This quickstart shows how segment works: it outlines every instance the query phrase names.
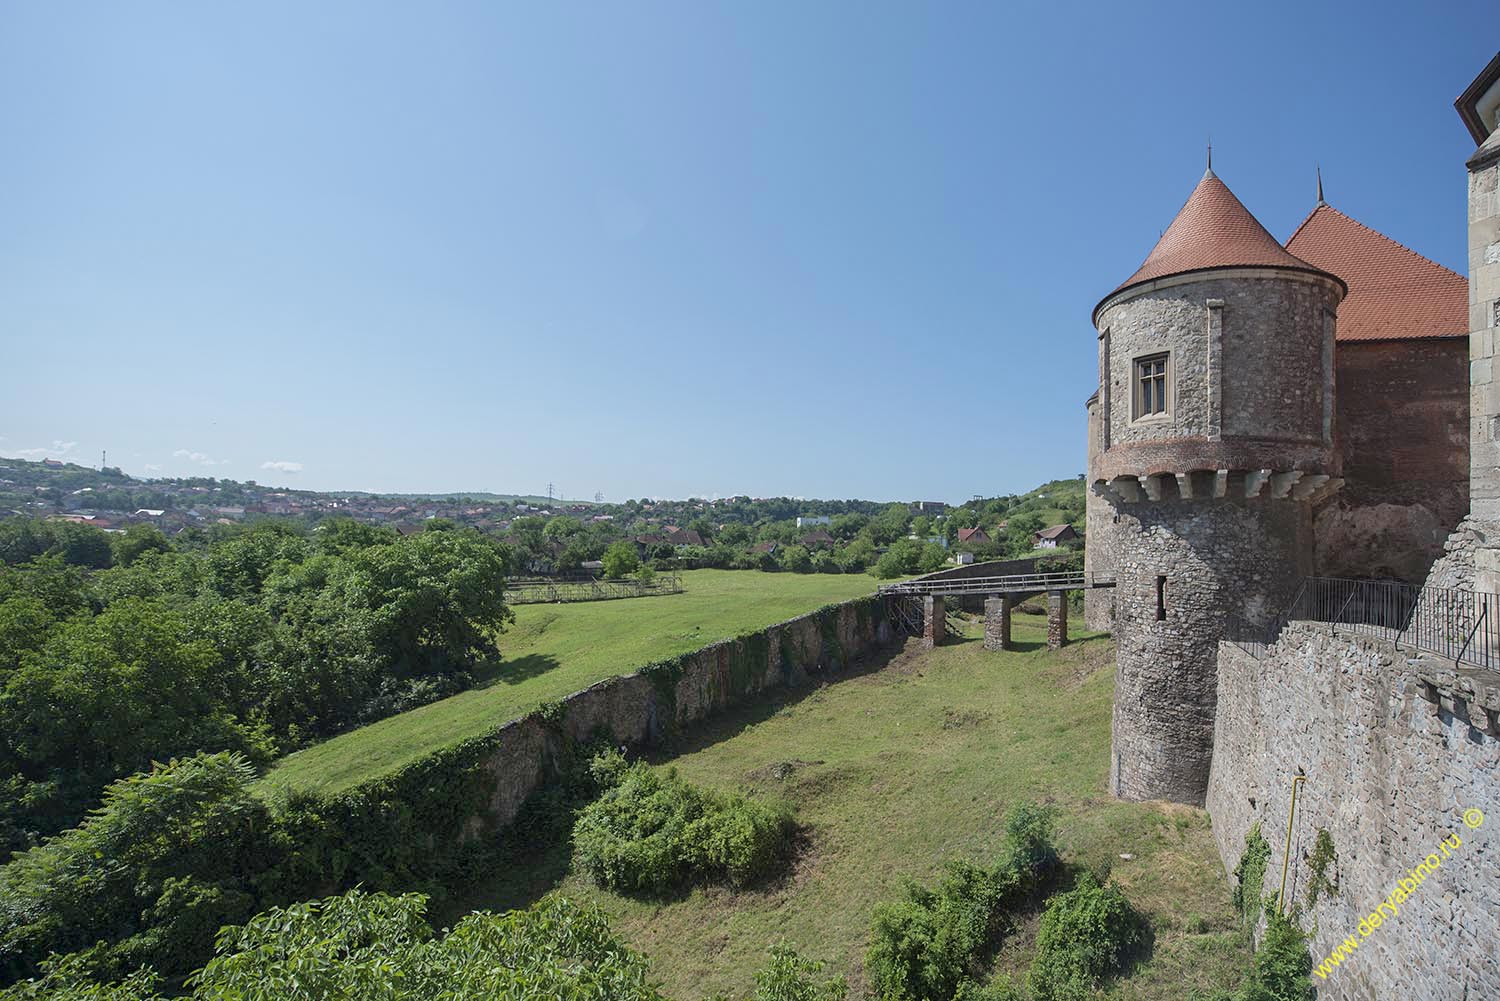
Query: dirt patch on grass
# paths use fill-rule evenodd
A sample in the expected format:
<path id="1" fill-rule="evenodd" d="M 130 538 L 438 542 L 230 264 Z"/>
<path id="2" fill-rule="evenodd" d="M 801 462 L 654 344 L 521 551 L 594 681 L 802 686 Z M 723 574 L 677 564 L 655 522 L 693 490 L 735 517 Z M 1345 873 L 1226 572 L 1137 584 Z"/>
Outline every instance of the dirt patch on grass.
<path id="1" fill-rule="evenodd" d="M 784 782 L 793 777 L 799 770 L 824 764 L 823 760 L 808 761 L 794 758 L 765 765 L 750 771 L 746 776 L 750 781 L 756 783 Z"/>
<path id="2" fill-rule="evenodd" d="M 943 714 L 942 729 L 946 730 L 975 728 L 988 721 L 991 717 L 990 713 L 952 707 L 943 707 Z"/>

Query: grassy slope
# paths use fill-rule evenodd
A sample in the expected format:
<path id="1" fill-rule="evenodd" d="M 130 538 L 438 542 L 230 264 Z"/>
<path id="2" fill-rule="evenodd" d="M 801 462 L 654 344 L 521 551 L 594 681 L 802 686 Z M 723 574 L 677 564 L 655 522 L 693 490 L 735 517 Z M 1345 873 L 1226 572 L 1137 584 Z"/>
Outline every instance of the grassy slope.
<path id="1" fill-rule="evenodd" d="M 282 759 L 268 776 L 264 785 L 336 791 L 412 761 L 427 751 L 480 733 L 608 677 L 629 672 L 649 662 L 694 650 L 717 640 L 809 612 L 822 605 L 872 592 L 877 584 L 866 575 L 804 575 L 704 570 L 683 573 L 686 594 L 590 603 L 516 606 L 516 623 L 500 638 L 505 661 L 498 678 L 480 687 L 351 732 Z"/>
<path id="2" fill-rule="evenodd" d="M 873 905 L 895 896 L 904 877 L 930 881 L 946 857 L 990 858 L 999 841 L 1004 811 L 1023 796 L 1059 806 L 1059 839 L 1069 862 L 1113 863 L 1115 877 L 1157 925 L 1154 955 L 1108 994 L 1121 998 L 1181 1001 L 1191 986 L 1233 985 L 1246 958 L 1205 813 L 1198 809 L 1112 801 L 1106 794 L 1114 647 L 1107 638 L 1088 639 L 1056 654 L 1044 651 L 1045 618 L 1016 616 L 1015 637 L 1026 650 L 990 654 L 972 637 L 928 654 L 905 652 L 880 671 L 841 682 L 782 705 L 767 703 L 722 721 L 673 761 L 689 779 L 724 787 L 744 786 L 794 803 L 811 837 L 785 883 L 745 894 L 702 888 L 670 902 L 640 902 L 607 893 L 566 872 L 566 846 L 522 862 L 454 909 L 520 906 L 551 887 L 602 902 L 630 942 L 650 954 L 670 996 L 689 1001 L 723 988 L 746 997 L 768 946 L 782 939 L 850 977 L 854 997 L 864 997 L 862 962 Z M 1000 954 L 996 967 L 1025 972 L 1034 915 Z M 790 777 L 777 779 L 777 763 L 790 763 Z"/>

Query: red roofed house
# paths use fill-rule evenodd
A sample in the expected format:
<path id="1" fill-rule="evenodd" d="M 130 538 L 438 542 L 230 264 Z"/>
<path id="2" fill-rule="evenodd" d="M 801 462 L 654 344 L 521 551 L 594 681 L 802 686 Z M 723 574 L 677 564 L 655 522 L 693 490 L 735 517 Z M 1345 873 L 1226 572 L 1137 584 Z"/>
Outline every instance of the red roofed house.
<path id="1" fill-rule="evenodd" d="M 833 536 L 825 530 L 817 529 L 801 537 L 798 542 L 804 546 L 812 549 L 827 548 L 833 548 L 836 542 Z"/>
<path id="2" fill-rule="evenodd" d="M 1078 533 L 1067 523 L 1046 528 L 1033 535 L 1033 544 L 1035 548 L 1056 548 L 1063 542 L 1078 538 Z"/>
<path id="3" fill-rule="evenodd" d="M 960 544 L 979 545 L 991 542 L 991 537 L 980 527 L 962 528 L 958 530 L 957 539 Z"/>

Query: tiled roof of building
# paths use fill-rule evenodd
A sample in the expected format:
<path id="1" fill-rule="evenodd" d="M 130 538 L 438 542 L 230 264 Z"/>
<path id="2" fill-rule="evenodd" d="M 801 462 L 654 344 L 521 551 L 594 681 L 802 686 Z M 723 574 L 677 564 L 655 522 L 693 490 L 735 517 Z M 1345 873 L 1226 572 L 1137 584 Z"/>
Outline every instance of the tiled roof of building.
<path id="1" fill-rule="evenodd" d="M 1043 539 L 1054 539 L 1069 532 L 1073 532 L 1071 525 L 1066 523 L 1046 528 L 1036 533 L 1037 537 Z"/>
<path id="2" fill-rule="evenodd" d="M 1287 241 L 1287 248 L 1301 258 L 1343 279 L 1350 289 L 1337 310 L 1336 340 L 1356 341 L 1460 337 L 1468 334 L 1468 283 L 1464 277 L 1424 257 L 1325 204 L 1318 205 Z"/>
<path id="3" fill-rule="evenodd" d="M 1310 271 L 1321 270 L 1292 253 L 1275 239 L 1210 169 L 1204 176 L 1141 266 L 1132 276 L 1115 289 L 1112 295 L 1128 287 L 1164 277 L 1208 269 L 1244 266 L 1268 266 Z"/>

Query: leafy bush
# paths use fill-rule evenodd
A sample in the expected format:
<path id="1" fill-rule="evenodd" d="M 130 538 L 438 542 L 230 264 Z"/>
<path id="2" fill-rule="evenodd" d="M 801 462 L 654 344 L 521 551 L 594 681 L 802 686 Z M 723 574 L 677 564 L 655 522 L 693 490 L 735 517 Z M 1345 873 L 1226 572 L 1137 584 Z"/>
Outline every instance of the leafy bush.
<path id="1" fill-rule="evenodd" d="M 1259 921 L 1263 908 L 1263 883 L 1271 852 L 1270 845 L 1262 834 L 1258 821 L 1253 823 L 1245 838 L 1245 849 L 1234 871 L 1236 882 L 1232 897 L 1234 904 L 1241 914 L 1246 929 L 1253 929 Z"/>
<path id="2" fill-rule="evenodd" d="M 572 835 L 578 864 L 599 884 L 622 892 L 660 894 L 691 879 L 726 880 L 736 886 L 745 886 L 769 874 L 785 855 L 792 826 L 790 814 L 739 795 L 727 795 L 695 787 L 679 777 L 674 769 L 659 770 L 639 762 L 627 770 L 620 782 L 579 813 Z"/>
<path id="3" fill-rule="evenodd" d="M 1073 889 L 1052 898 L 1042 918 L 1038 934 L 1036 954 L 1027 981 L 1037 1001 L 1083 1001 L 1091 996 L 1102 977 L 1118 969 L 1128 952 L 1144 939 L 1144 923 L 1115 884 L 1101 885 L 1091 873 L 1083 873 Z"/>
<path id="4" fill-rule="evenodd" d="M 190 982 L 195 1001 L 282 1001 L 289 998 L 378 998 L 387 1001 L 491 1001 L 498 998 L 546 998 L 561 1001 L 665 1001 L 649 982 L 646 958 L 626 948 L 614 935 L 600 910 L 549 897 L 527 910 L 498 915 L 479 911 L 466 917 L 439 939 L 424 918 L 426 898 L 418 894 L 391 896 L 354 891 L 344 895 L 267 911 L 239 927 L 226 927 L 218 938 L 218 954 Z M 116 988 L 92 984 L 78 964 L 68 964 L 40 979 L 0 993 L 2 1001 L 156 1001 L 151 976 L 145 973 Z"/>
<path id="5" fill-rule="evenodd" d="M 825 964 L 804 959 L 788 946 L 780 945 L 770 948 L 771 960 L 767 967 L 756 974 L 756 990 L 752 1001 L 845 1001 L 849 989 L 843 977 L 838 977 L 819 981 L 818 977 Z M 728 1001 L 727 995 L 715 995 L 707 1001 Z"/>
<path id="6" fill-rule="evenodd" d="M 170 974 L 184 974 L 208 954 L 220 926 L 247 918 L 255 910 L 252 882 L 271 864 L 263 832 L 270 824 L 267 808 L 248 791 L 255 772 L 239 755 L 220 753 L 177 761 L 108 786 L 103 805 L 80 826 L 20 855 L 0 869 L 0 971 L 8 979 L 34 971 L 48 954 L 85 951 L 78 961 L 97 974 L 115 976 L 145 964 Z"/>
<path id="7" fill-rule="evenodd" d="M 1251 977 L 1241 989 L 1236 1001 L 1307 1001 L 1315 996 L 1310 979 L 1313 963 L 1307 947 L 1308 937 L 1298 925 L 1296 915 L 1282 915 L 1273 909 L 1267 911 L 1268 926 L 1260 947 L 1256 952 Z"/>
<path id="8" fill-rule="evenodd" d="M 1022 989 L 1014 985 L 1008 976 L 1003 976 L 990 984 L 981 986 L 976 981 L 966 981 L 961 985 L 954 997 L 954 1001 L 1027 1001 Z"/>
<path id="9" fill-rule="evenodd" d="M 1007 819 L 1005 837 L 994 868 L 951 860 L 939 885 L 931 891 L 909 882 L 904 888 L 905 900 L 877 905 L 866 968 L 879 996 L 886 1001 L 946 1001 L 975 973 L 1002 933 L 1007 909 L 1018 905 L 1035 894 L 1056 864 L 1050 811 L 1027 802 L 1012 809 Z"/>

